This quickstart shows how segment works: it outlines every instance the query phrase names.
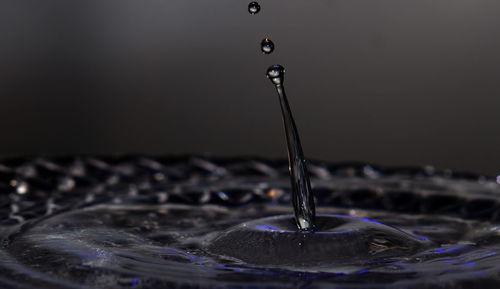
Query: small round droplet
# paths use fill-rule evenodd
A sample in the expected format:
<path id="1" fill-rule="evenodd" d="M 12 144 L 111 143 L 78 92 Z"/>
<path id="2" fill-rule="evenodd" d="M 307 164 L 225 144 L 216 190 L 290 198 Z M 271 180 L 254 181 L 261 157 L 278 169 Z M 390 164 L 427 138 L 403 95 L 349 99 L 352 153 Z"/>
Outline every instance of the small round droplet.
<path id="1" fill-rule="evenodd" d="M 260 5 L 256 2 L 250 2 L 248 6 L 248 10 L 250 14 L 257 14 L 260 10 L 261 9 Z"/>
<path id="2" fill-rule="evenodd" d="M 274 50 L 274 43 L 268 38 L 266 38 L 262 40 L 261 45 L 261 51 L 265 54 L 269 54 L 273 52 Z"/>
<path id="3" fill-rule="evenodd" d="M 285 71 L 284 67 L 278 64 L 276 64 L 269 67 L 266 74 L 267 76 L 271 81 L 274 85 L 279 85 L 283 84 L 284 80 L 284 75 Z"/>

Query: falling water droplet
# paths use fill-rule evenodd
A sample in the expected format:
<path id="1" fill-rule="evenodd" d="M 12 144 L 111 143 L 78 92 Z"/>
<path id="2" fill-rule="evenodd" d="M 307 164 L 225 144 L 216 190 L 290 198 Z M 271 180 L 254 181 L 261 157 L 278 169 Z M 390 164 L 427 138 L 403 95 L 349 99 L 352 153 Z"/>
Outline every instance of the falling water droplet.
<path id="1" fill-rule="evenodd" d="M 273 41 L 268 38 L 264 38 L 261 43 L 261 51 L 265 54 L 271 54 L 274 50 L 274 46 L 275 48 Z"/>
<path id="2" fill-rule="evenodd" d="M 269 67 L 267 71 L 267 76 L 276 87 L 279 97 L 286 136 L 288 152 L 289 166 L 292 188 L 293 204 L 296 224 L 299 229 L 305 231 L 312 231 L 315 227 L 315 209 L 314 198 L 310 183 L 309 176 L 298 133 L 286 95 L 283 84 L 285 70 L 283 66 L 276 64 Z"/>
<path id="3" fill-rule="evenodd" d="M 248 6 L 248 10 L 250 14 L 255 14 L 259 13 L 260 9 L 261 9 L 260 5 L 256 2 L 250 2 Z"/>

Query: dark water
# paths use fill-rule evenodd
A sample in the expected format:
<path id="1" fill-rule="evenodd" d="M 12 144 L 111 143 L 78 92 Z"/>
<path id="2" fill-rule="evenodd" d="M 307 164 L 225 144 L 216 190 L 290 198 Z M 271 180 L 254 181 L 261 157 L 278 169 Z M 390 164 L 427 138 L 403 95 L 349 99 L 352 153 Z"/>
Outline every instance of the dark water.
<path id="1" fill-rule="evenodd" d="M 278 94 L 282 115 L 286 139 L 288 155 L 290 176 L 292 191 L 292 200 L 297 227 L 301 230 L 314 230 L 315 226 L 315 210 L 314 197 L 311 188 L 306 162 L 302 148 L 298 131 L 286 96 L 284 84 L 285 70 L 281 65 L 272 65 L 267 70 L 266 75 L 274 85 Z"/>
<path id="2" fill-rule="evenodd" d="M 286 163 L 266 160 L 209 160 L 201 158 L 164 159 L 140 157 L 115 159 L 81 158 L 19 160 L 3 162 L 0 168 L 2 246 L 0 252 L 0 288 L 450 288 L 497 288 L 500 284 L 500 206 L 497 200 L 500 188 L 494 180 L 478 176 L 437 171 L 431 168 L 387 169 L 359 164 L 334 165 L 321 163 L 310 163 L 312 187 L 317 199 L 317 224 L 324 232 L 308 233 L 296 231 L 290 203 L 292 198 Z"/>

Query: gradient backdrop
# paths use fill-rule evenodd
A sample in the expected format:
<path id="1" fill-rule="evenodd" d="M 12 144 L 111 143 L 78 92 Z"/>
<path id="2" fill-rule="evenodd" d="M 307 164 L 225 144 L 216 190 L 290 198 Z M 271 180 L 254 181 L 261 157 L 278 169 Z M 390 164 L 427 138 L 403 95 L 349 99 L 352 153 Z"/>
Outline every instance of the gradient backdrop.
<path id="1" fill-rule="evenodd" d="M 2 0 L 0 7 L 0 157 L 33 154 L 116 153 L 134 152 L 156 154 L 197 153 L 207 152 L 217 155 L 252 155 L 285 157 L 286 153 L 278 99 L 264 73 L 269 64 L 280 63 L 287 68 L 286 86 L 307 157 L 332 161 L 359 160 L 386 165 L 416 165 L 431 164 L 437 167 L 479 172 L 494 175 L 500 172 L 500 0 L 261 0 L 262 13 L 252 16 L 246 11 L 249 0 Z M 276 44 L 275 54 L 263 56 L 258 50 L 262 37 L 270 37 Z"/>

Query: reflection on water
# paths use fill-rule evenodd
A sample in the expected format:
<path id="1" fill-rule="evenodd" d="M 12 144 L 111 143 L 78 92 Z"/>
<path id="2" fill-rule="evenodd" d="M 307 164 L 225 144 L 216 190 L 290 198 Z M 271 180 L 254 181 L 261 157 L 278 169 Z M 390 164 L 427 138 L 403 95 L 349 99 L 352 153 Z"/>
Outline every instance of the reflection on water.
<path id="1" fill-rule="evenodd" d="M 0 283 L 6 288 L 237 288 L 332 288 L 401 288 L 407 286 L 422 288 L 468 288 L 472 287 L 494 288 L 499 285 L 500 225 L 497 221 L 499 209 L 497 201 L 500 188 L 494 180 L 468 175 L 454 176 L 427 169 L 384 169 L 363 165 L 336 165 L 312 163 L 310 169 L 318 206 L 318 226 L 324 230 L 314 235 L 293 231 L 293 217 L 256 219 L 292 213 L 286 163 L 261 160 L 232 160 L 212 161 L 200 158 L 162 160 L 149 158 L 136 157 L 120 159 L 73 158 L 55 160 L 20 160 L 0 165 L 0 187 L 2 191 L 2 243 L 0 267 Z M 246 223 L 251 229 L 244 231 L 248 238 L 229 235 Z M 237 246 L 230 246 L 233 239 L 239 242 L 245 241 L 242 255 Z M 352 216 L 324 220 L 326 213 Z M 284 257 L 278 261 L 268 257 L 273 254 Z M 215 242 L 225 235 L 224 244 Z M 315 258 L 303 259 L 313 254 Z"/>

